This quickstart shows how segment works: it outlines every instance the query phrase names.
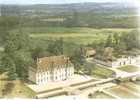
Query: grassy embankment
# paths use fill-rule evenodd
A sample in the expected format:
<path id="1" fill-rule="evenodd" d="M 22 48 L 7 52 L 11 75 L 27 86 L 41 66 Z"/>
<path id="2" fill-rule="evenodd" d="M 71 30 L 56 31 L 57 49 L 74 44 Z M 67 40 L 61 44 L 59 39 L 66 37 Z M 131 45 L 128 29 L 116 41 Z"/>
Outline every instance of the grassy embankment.
<path id="1" fill-rule="evenodd" d="M 36 94 L 36 93 L 25 85 L 23 81 L 17 80 L 15 80 L 11 81 L 13 80 L 8 80 L 8 76 L 7 76 L 4 74 L 0 74 L 0 97 L 7 97 L 5 98 L 17 97 L 30 98 L 34 98 Z"/>

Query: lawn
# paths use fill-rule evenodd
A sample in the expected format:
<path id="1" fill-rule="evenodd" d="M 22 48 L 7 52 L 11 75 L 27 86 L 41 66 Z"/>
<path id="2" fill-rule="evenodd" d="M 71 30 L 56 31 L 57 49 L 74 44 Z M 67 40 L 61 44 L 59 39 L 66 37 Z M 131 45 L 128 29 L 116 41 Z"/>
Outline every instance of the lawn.
<path id="1" fill-rule="evenodd" d="M 90 75 L 94 77 L 101 78 L 105 78 L 114 77 L 116 75 L 114 71 L 111 70 L 106 67 L 100 65 L 94 64 L 96 63 L 85 62 L 83 66 L 84 66 L 83 72 L 87 74 L 88 75 Z"/>
<path id="2" fill-rule="evenodd" d="M 128 99 L 132 98 L 130 99 L 134 98 L 138 98 L 138 96 L 133 94 L 132 92 L 128 90 L 121 86 L 117 86 L 109 89 L 106 90 L 109 92 L 117 96 L 118 96 L 123 99 L 124 98 L 128 98 L 126 99 L 130 98 Z"/>
<path id="3" fill-rule="evenodd" d="M 0 81 L 0 97 L 4 96 L 5 97 L 11 97 L 9 98 L 14 97 L 21 97 L 30 98 L 35 97 L 36 93 L 25 85 L 24 82 L 23 82 L 19 80 L 11 81 L 7 79 L 3 79 L 3 75 L 0 75 L 1 76 Z"/>
<path id="4" fill-rule="evenodd" d="M 124 66 L 117 68 L 123 71 L 130 72 L 135 72 L 140 70 L 139 67 L 131 65 L 126 65 L 128 66 Z"/>
<path id="5" fill-rule="evenodd" d="M 94 75 L 102 78 L 104 78 L 112 77 L 116 74 L 111 70 L 101 66 L 97 66 L 93 67 L 92 71 L 93 77 Z"/>

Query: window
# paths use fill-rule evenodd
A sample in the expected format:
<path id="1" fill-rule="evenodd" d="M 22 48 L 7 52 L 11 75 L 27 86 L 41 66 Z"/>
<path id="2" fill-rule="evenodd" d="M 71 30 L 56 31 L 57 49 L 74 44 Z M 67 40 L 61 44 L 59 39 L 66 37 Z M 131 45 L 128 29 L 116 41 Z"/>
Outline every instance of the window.
<path id="1" fill-rule="evenodd" d="M 40 80 L 39 82 L 39 78 L 37 81 L 37 84 L 39 84 Z"/>
<path id="2" fill-rule="evenodd" d="M 123 64 L 124 65 L 127 63 L 124 61 Z"/>

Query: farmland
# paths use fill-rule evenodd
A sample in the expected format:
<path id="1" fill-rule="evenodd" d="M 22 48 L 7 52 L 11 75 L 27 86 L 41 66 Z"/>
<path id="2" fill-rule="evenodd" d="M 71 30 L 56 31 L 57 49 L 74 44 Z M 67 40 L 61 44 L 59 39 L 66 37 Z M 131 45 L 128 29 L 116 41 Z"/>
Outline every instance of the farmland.
<path id="1" fill-rule="evenodd" d="M 101 42 L 105 41 L 108 35 L 114 33 L 120 34 L 125 33 L 127 33 L 133 30 L 132 28 L 130 29 L 113 28 L 109 28 L 97 29 L 93 28 L 79 27 L 68 28 L 66 27 L 40 27 L 36 28 L 30 27 L 25 27 L 27 28 L 22 28 L 22 32 L 23 31 L 27 33 L 31 35 L 29 36 L 32 37 L 32 38 L 37 40 L 39 39 L 46 40 L 50 40 L 62 38 L 65 40 L 63 41 L 70 43 L 70 42 L 78 44 L 82 44 L 86 45 L 94 42 Z M 13 30 L 12 32 L 17 32 L 17 30 Z"/>

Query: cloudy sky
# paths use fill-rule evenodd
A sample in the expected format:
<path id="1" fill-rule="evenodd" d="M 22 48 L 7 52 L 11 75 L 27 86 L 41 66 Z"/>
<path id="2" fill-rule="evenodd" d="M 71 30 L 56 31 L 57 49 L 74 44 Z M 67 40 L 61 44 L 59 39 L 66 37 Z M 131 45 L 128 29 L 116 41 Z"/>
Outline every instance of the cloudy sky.
<path id="1" fill-rule="evenodd" d="M 135 1 L 139 1 L 137 0 L 0 0 L 0 4 L 60 4 L 64 3 L 62 4 L 67 3 L 72 3 L 87 2 L 101 2 L 99 3 L 104 2 L 122 2 L 123 3 L 128 2 L 133 3 Z"/>

